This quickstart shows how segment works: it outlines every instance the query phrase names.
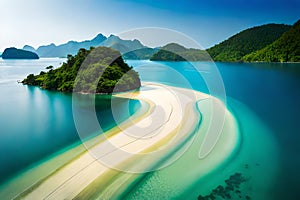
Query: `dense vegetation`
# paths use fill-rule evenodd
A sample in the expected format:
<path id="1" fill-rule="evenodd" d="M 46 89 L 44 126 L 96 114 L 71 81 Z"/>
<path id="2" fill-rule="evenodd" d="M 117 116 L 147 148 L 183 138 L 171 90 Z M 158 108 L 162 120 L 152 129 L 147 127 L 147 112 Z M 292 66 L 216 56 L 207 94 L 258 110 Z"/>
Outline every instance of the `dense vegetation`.
<path id="1" fill-rule="evenodd" d="M 253 61 L 274 62 L 300 62 L 300 19 L 290 30 L 285 33 L 277 40 L 271 44 L 262 49 L 252 53 L 243 57 L 243 60 L 248 61 Z"/>
<path id="2" fill-rule="evenodd" d="M 265 47 L 270 44 L 276 40 L 285 32 L 289 30 L 292 26 L 280 24 L 269 24 L 251 28 L 243 31 L 235 35 L 215 46 L 206 50 L 209 53 L 213 60 L 218 61 L 227 61 L 234 62 L 242 60 L 242 57 L 248 54 L 261 49 Z"/>
<path id="3" fill-rule="evenodd" d="M 150 60 L 155 61 L 209 61 L 211 60 L 209 55 L 204 50 L 196 49 L 191 49 L 193 48 L 188 49 L 178 44 L 174 43 L 170 43 L 160 49 L 158 52 L 151 56 Z"/>
<path id="4" fill-rule="evenodd" d="M 96 48 L 91 48 L 90 50 L 82 49 L 79 50 L 76 56 L 69 55 L 67 62 L 63 64 L 60 68 L 55 69 L 51 66 L 47 67 L 48 72 L 42 72 L 38 75 L 29 74 L 22 82 L 23 84 L 39 86 L 45 89 L 62 91 L 63 92 L 70 92 L 99 93 L 107 93 L 127 91 L 139 88 L 141 85 L 138 73 L 135 71 L 124 62 L 119 52 L 110 48 L 104 47 L 100 47 Z"/>
<path id="5" fill-rule="evenodd" d="M 35 53 L 28 51 L 23 50 L 15 48 L 6 48 L 2 55 L 3 60 L 4 59 L 39 59 L 39 56 Z"/>

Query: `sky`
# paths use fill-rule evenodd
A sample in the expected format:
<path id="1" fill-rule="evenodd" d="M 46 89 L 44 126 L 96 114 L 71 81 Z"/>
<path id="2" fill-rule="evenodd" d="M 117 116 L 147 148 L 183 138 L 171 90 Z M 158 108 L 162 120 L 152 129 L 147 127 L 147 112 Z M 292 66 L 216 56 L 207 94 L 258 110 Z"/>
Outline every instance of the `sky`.
<path id="1" fill-rule="evenodd" d="M 30 45 L 36 48 L 41 45 L 50 44 L 50 43 L 61 44 L 71 40 L 81 41 L 94 38 L 99 32 L 107 36 L 111 34 L 119 35 L 117 34 L 133 29 L 147 27 L 156 27 L 174 30 L 186 35 L 196 41 L 201 47 L 206 48 L 210 47 L 247 28 L 268 23 L 277 23 L 294 24 L 300 17 L 300 0 L 25 0 L 0 0 L 0 53 L 7 47 L 14 47 L 21 48 L 26 44 Z M 145 40 L 141 42 L 149 46 L 158 45 Z"/>

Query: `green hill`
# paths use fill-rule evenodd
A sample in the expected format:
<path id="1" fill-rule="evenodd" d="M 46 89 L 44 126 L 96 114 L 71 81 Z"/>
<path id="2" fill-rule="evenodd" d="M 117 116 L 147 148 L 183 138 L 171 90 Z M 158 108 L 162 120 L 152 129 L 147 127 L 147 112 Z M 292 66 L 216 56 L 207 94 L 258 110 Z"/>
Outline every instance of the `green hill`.
<path id="1" fill-rule="evenodd" d="M 93 92 L 102 93 L 122 92 L 139 88 L 141 84 L 138 73 L 135 71 L 124 62 L 119 52 L 110 48 L 104 47 L 100 47 L 96 48 L 91 48 L 90 50 L 80 49 L 76 56 L 69 55 L 67 62 L 63 64 L 60 68 L 54 69 L 52 66 L 46 67 L 50 70 L 46 73 L 42 72 L 38 75 L 29 74 L 22 82 L 23 84 L 39 86 L 45 89 L 66 92 L 73 92 L 95 93 Z"/>
<path id="2" fill-rule="evenodd" d="M 291 29 L 286 32 L 277 40 L 271 44 L 262 49 L 245 56 L 243 58 L 244 61 L 252 61 L 273 62 L 300 62 L 300 20 L 298 20 Z"/>
<path id="3" fill-rule="evenodd" d="M 285 32 L 289 30 L 292 26 L 281 24 L 269 24 L 250 28 L 245 30 L 214 46 L 206 50 L 208 51 L 213 60 L 218 61 L 222 61 L 226 62 L 227 61 L 232 62 L 241 61 L 242 57 L 248 54 L 261 49 L 272 43 L 276 40 Z"/>
<path id="4" fill-rule="evenodd" d="M 210 57 L 207 53 L 207 52 L 203 50 L 190 48 L 190 49 L 184 47 L 178 44 L 174 43 L 170 43 L 163 47 L 157 52 L 151 56 L 150 60 L 155 61 L 211 61 Z"/>
<path id="5" fill-rule="evenodd" d="M 123 54 L 122 57 L 127 60 L 149 60 L 153 54 L 157 53 L 160 50 L 156 48 L 146 48 L 148 47 L 140 49 L 133 50 Z"/>

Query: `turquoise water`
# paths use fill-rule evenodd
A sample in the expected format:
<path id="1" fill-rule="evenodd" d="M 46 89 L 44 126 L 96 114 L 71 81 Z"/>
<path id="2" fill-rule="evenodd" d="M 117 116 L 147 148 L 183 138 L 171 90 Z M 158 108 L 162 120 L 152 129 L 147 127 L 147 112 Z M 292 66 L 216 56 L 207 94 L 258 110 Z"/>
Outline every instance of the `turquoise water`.
<path id="1" fill-rule="evenodd" d="M 299 199 L 300 175 L 298 171 L 300 167 L 299 145 L 300 139 L 299 114 L 300 110 L 300 76 L 277 68 L 300 68 L 300 64 L 253 64 L 231 63 L 216 63 L 223 79 L 227 97 L 226 101 L 228 106 L 238 121 L 241 134 L 241 143 L 238 152 L 220 167 L 201 179 L 197 178 L 187 185 L 182 184 L 181 192 L 172 197 L 177 198 L 188 197 L 195 200 L 199 194 L 206 195 L 215 187 L 224 184 L 224 180 L 236 172 L 241 172 L 247 181 L 241 188 L 244 196 L 248 195 L 255 199 Z M 39 161 L 64 148 L 79 141 L 72 114 L 72 95 L 47 91 L 34 87 L 29 87 L 17 84 L 17 80 L 22 80 L 28 73 L 38 73 L 48 65 L 59 66 L 65 59 L 42 59 L 33 61 L 6 61 L 0 60 L 0 102 L 1 106 L 0 115 L 0 184 Z M 213 63 L 194 63 L 200 71 L 200 74 L 196 73 L 194 67 L 186 62 L 169 62 L 127 61 L 140 73 L 142 81 L 155 81 L 182 87 L 191 87 L 196 90 L 208 93 L 208 89 L 203 78 L 211 76 L 210 71 Z M 155 188 L 159 188 L 158 179 L 161 175 L 169 173 L 171 169 L 166 168 L 165 170 L 146 174 L 125 196 L 130 199 L 137 192 L 146 197 L 148 191 L 141 188 L 151 188 L 151 184 L 157 184 Z M 98 118 L 103 128 L 108 129 L 115 124 L 108 104 L 104 98 L 97 101 L 98 113 Z M 172 176 L 184 176 L 184 167 L 178 168 L 174 165 L 175 174 L 168 174 Z M 120 99 L 119 108 L 120 114 L 126 109 L 128 102 Z M 130 105 L 132 113 L 139 108 L 138 103 L 134 102 Z M 91 136 L 95 130 L 88 126 L 87 137 Z M 82 112 L 87 112 L 83 100 Z M 221 95 L 223 91 L 215 91 L 216 96 Z M 83 95 L 83 99 L 88 97 Z"/>
<path id="2" fill-rule="evenodd" d="M 241 133 L 243 137 L 240 151 L 231 161 L 220 168 L 220 170 L 214 173 L 194 184 L 191 191 L 190 189 L 183 193 L 195 199 L 199 193 L 205 195 L 212 189 L 223 183 L 231 175 L 236 172 L 243 172 L 244 176 L 251 180 L 244 187 L 257 199 L 299 199 L 300 175 L 298 171 L 300 167 L 300 145 L 299 147 L 300 137 L 299 115 L 300 109 L 300 78 L 299 73 L 293 73 L 281 69 L 291 68 L 295 71 L 299 71 L 300 64 L 257 63 L 253 64 L 239 63 L 216 63 L 222 77 L 226 91 L 228 107 L 232 110 L 240 124 Z M 206 77 L 214 63 L 203 63 L 199 62 L 192 65 L 186 62 L 161 62 L 139 61 L 129 61 L 140 74 L 143 80 L 148 81 L 156 81 L 182 87 L 191 87 L 202 92 L 208 92 L 208 88 L 205 85 L 205 81 L 202 77 Z M 157 173 L 148 174 L 142 182 L 130 193 L 133 194 L 153 179 L 157 178 Z M 200 74 L 195 72 L 195 66 L 200 72 Z M 185 83 L 187 79 L 189 84 Z"/>
<path id="3" fill-rule="evenodd" d="M 1 129 L 0 134 L 0 183 L 15 175 L 39 161 L 87 137 L 91 137 L 98 130 L 93 127 L 87 127 L 84 135 L 78 136 L 73 119 L 72 108 L 72 96 L 73 95 L 43 90 L 37 87 L 26 86 L 17 83 L 17 80 L 22 80 L 30 73 L 38 74 L 40 71 L 45 70 L 45 67 L 51 65 L 55 66 L 60 66 L 66 59 L 50 58 L 52 59 L 28 60 L 0 60 L 0 91 L 1 95 L 0 102 L 1 106 L 0 115 L 0 125 Z M 97 97 L 96 107 L 98 120 L 104 131 L 116 125 L 110 107 L 110 102 L 104 97 Z M 139 102 L 120 99 L 114 105 L 119 112 L 113 114 L 121 121 L 127 118 L 127 113 L 131 114 L 139 108 Z M 83 103 L 78 109 L 83 113 L 87 113 L 91 110 L 86 107 L 87 105 Z M 88 95 L 82 95 L 82 98 L 89 98 Z M 130 107 L 128 112 L 128 103 Z M 89 122 L 81 122 L 87 124 Z"/>

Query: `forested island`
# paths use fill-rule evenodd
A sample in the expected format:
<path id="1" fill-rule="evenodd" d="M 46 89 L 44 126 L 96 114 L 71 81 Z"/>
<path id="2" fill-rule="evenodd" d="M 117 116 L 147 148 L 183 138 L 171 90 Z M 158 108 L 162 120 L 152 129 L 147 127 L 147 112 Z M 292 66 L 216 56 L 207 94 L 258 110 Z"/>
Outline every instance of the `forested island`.
<path id="1" fill-rule="evenodd" d="M 5 59 L 39 59 L 39 57 L 36 53 L 20 49 L 18 49 L 13 47 L 11 48 L 6 48 L 2 54 L 2 58 Z"/>
<path id="2" fill-rule="evenodd" d="M 64 92 L 98 93 L 104 93 L 109 94 L 115 92 L 122 92 L 136 89 L 140 87 L 141 85 L 140 79 L 138 73 L 125 63 L 119 51 L 105 47 L 92 48 L 90 50 L 80 49 L 76 56 L 69 55 L 67 62 L 60 67 L 54 70 L 52 66 L 47 67 L 48 72 L 42 72 L 38 75 L 29 74 L 22 82 L 24 84 L 29 85 L 38 86 L 44 89 L 53 90 Z"/>

